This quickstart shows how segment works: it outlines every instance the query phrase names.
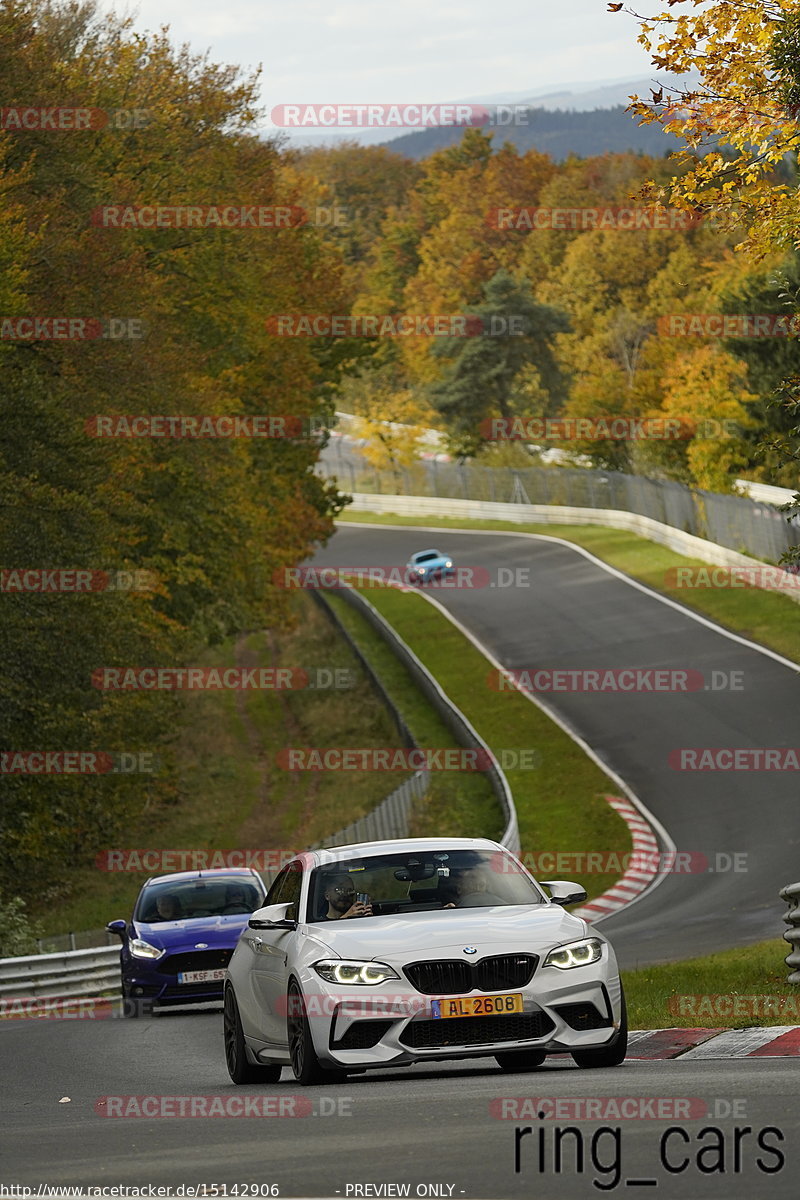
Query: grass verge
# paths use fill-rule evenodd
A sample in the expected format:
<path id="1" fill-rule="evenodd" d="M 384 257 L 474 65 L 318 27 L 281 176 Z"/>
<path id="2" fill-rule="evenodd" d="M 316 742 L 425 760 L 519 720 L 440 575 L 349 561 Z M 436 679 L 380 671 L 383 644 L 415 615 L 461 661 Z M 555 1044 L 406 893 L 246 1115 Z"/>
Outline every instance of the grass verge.
<path id="1" fill-rule="evenodd" d="M 499 806 L 486 776 L 480 773 L 462 773 L 456 776 L 432 772 L 430 787 L 426 796 L 416 803 L 412 812 L 410 836 L 484 836 L 497 839 L 503 834 L 504 823 Z M 334 593 L 326 597 L 337 616 L 376 672 L 410 729 L 418 745 L 425 748 L 453 748 L 459 745 L 436 711 L 421 694 L 412 678 L 385 642 L 359 613 Z"/>
<path id="2" fill-rule="evenodd" d="M 788 968 L 783 961 L 790 948 L 781 938 L 744 947 L 731 949 L 700 958 L 622 972 L 631 1029 L 688 1028 L 745 1028 L 751 1026 L 800 1025 L 800 989 L 787 983 Z"/>

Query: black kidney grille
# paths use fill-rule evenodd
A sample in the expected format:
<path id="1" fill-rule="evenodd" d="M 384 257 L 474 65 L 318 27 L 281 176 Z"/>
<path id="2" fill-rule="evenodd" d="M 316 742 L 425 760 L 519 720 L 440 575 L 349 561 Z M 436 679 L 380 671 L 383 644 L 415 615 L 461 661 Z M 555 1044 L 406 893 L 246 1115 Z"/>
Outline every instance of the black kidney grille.
<path id="1" fill-rule="evenodd" d="M 446 1019 L 411 1020 L 400 1036 L 400 1041 L 414 1050 L 483 1045 L 513 1041 L 531 1041 L 543 1038 L 554 1029 L 553 1022 L 544 1012 Z"/>
<path id="2" fill-rule="evenodd" d="M 436 995 L 461 994 L 477 991 L 489 992 L 523 987 L 529 982 L 539 961 L 538 956 L 521 954 L 488 957 L 474 963 L 458 960 L 433 961 L 413 963 L 405 967 L 405 973 L 414 987 L 423 994 Z"/>
<path id="3" fill-rule="evenodd" d="M 210 949 L 206 951 L 196 951 L 179 954 L 168 955 L 158 963 L 156 968 L 160 974 L 176 975 L 181 972 L 218 969 L 227 967 L 233 952 L 229 947 L 224 949 Z"/>

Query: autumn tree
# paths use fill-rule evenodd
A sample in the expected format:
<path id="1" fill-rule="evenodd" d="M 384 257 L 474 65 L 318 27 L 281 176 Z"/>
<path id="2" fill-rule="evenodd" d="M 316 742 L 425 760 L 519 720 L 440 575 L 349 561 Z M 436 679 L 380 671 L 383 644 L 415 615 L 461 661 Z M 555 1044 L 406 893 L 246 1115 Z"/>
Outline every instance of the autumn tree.
<path id="1" fill-rule="evenodd" d="M 684 169 L 666 187 L 650 186 L 645 193 L 684 207 L 694 207 L 714 217 L 721 227 L 741 235 L 740 249 L 757 260 L 800 248 L 800 207 L 798 201 L 797 152 L 800 145 L 800 14 L 796 0 L 715 0 L 700 7 L 695 0 L 670 0 L 669 10 L 640 18 L 640 42 L 651 54 L 654 66 L 678 76 L 691 72 L 699 77 L 699 84 L 689 89 L 653 92 L 649 99 L 637 99 L 632 106 L 644 122 L 660 121 L 664 127 L 685 137 L 692 151 L 714 140 L 722 145 L 699 158 L 687 154 Z M 788 437 L 769 437 L 765 448 L 782 462 L 800 462 L 800 426 L 793 424 Z M 786 410 L 792 419 L 798 415 L 791 376 Z M 800 560 L 800 547 L 793 547 L 784 560 Z M 800 511 L 800 493 L 788 512 Z M 623 3 L 612 3 L 609 11 L 622 11 Z"/>
<path id="2" fill-rule="evenodd" d="M 6 106 L 72 106 L 107 112 L 139 110 L 146 122 L 63 132 L 24 128 L 0 134 L 0 316 L 12 322 L 0 337 L 0 561 L 4 568 L 141 569 L 155 586 L 135 593 L 37 594 L 6 586 L 0 596 L 5 647 L 0 677 L 0 743 L 11 750 L 144 750 L 158 754 L 163 766 L 153 779 L 122 775 L 45 777 L 22 773 L 0 775 L 0 874 L 12 893 L 33 888 L 37 869 L 58 881 L 73 860 L 83 862 L 143 814 L 173 801 L 178 783 L 170 767 L 170 743 L 181 709 L 180 694 L 161 691 L 103 692 L 92 684 L 95 669 L 189 665 L 202 646 L 244 629 L 288 622 L 289 597 L 272 583 L 275 570 L 298 562 L 329 536 L 344 499 L 314 472 L 325 428 L 332 423 L 334 387 L 352 349 L 272 336 L 265 322 L 270 313 L 342 309 L 341 253 L 320 231 L 308 226 L 273 229 L 105 227 L 93 216 L 101 206 L 297 205 L 297 180 L 284 166 L 278 146 L 255 135 L 257 79 L 172 46 L 166 34 L 134 36 L 127 21 L 97 16 L 91 4 L 52 5 L 31 0 L 8 0 L 0 10 L 0 69 Z M 276 439 L 95 438 L 91 424 L 97 415 L 291 415 L 299 420 L 298 436 Z M 54 341 L 15 333 L 14 317 L 135 320 L 142 336 Z"/>

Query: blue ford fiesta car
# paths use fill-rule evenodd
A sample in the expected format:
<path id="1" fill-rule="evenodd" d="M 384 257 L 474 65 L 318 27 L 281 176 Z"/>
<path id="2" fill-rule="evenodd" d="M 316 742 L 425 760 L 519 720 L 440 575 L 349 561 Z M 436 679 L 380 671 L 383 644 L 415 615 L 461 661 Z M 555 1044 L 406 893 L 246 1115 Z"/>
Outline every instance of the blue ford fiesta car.
<path id="1" fill-rule="evenodd" d="M 221 1000 L 228 962 L 251 913 L 263 906 L 266 890 L 260 876 L 251 868 L 220 868 L 162 875 L 146 880 L 138 897 L 130 923 L 120 919 L 110 922 L 106 928 L 122 938 L 120 958 L 124 1015 L 137 1017 L 163 1006 Z"/>

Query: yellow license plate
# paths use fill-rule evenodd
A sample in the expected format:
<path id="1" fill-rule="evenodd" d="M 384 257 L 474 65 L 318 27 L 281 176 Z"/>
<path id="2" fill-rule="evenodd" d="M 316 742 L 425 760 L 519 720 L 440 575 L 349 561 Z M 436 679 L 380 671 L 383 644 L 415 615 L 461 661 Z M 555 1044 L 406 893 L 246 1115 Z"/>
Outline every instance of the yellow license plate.
<path id="1" fill-rule="evenodd" d="M 503 1015 L 523 1012 L 523 994 L 510 994 L 486 996 L 450 997 L 431 1001 L 432 1018 L 456 1018 Z"/>

